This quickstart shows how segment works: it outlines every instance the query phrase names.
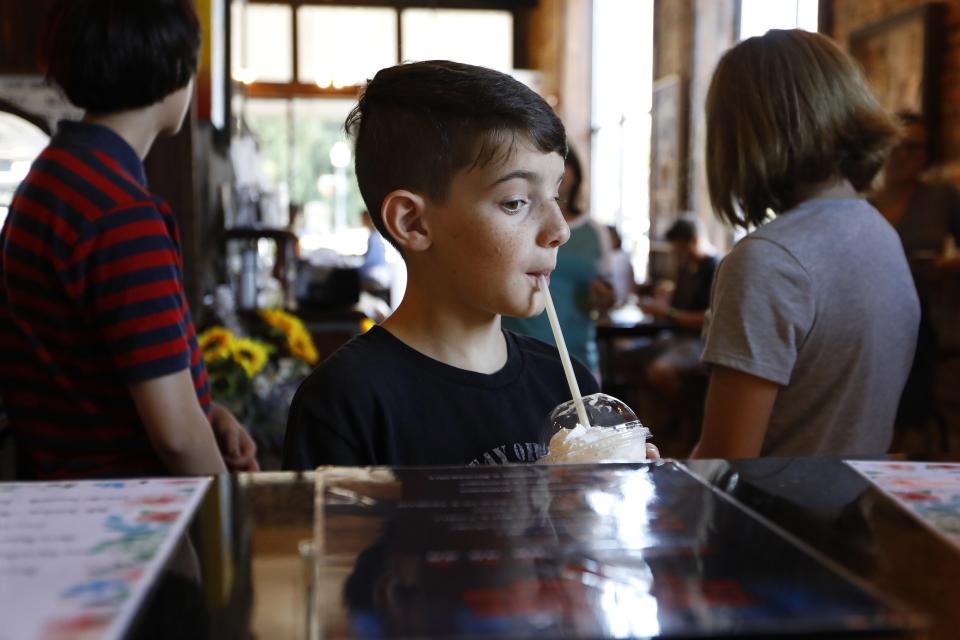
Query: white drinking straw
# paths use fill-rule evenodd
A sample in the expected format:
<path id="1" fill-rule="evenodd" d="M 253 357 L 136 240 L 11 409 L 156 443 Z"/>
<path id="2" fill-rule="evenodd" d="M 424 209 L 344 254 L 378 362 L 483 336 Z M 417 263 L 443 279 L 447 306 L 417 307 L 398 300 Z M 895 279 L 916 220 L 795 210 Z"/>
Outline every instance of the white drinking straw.
<path id="1" fill-rule="evenodd" d="M 586 412 L 570 358 L 559 323 L 545 276 L 539 276 L 538 281 L 541 290 L 545 296 L 547 313 L 550 324 L 561 359 L 564 371 L 576 408 L 579 424 L 585 427 L 590 427 Z"/>

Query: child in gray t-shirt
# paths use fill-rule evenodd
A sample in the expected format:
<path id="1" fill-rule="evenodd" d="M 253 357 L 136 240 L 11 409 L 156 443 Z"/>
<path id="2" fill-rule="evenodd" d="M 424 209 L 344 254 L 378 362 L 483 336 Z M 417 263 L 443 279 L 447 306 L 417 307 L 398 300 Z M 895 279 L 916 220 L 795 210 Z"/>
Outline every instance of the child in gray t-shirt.
<path id="1" fill-rule="evenodd" d="M 713 289 L 711 315 L 706 328 L 703 361 L 712 366 L 703 432 L 693 455 L 703 457 L 882 454 L 889 448 L 896 407 L 914 355 L 920 308 L 907 263 L 895 231 L 858 193 L 868 186 L 897 136 L 897 126 L 872 98 L 854 62 L 826 37 L 808 32 L 771 30 L 765 36 L 748 39 L 727 52 L 717 66 L 707 99 L 707 162 L 711 201 L 719 216 L 734 225 L 754 230 L 721 262 Z"/>

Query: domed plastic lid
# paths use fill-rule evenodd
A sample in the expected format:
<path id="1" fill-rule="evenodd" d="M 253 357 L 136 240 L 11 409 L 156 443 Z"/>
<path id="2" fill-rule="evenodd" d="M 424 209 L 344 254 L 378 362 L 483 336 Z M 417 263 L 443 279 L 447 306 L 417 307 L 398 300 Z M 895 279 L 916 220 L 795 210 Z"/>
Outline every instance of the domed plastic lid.
<path id="1" fill-rule="evenodd" d="M 650 431 L 644 427 L 631 408 L 615 397 L 600 392 L 583 398 L 584 406 L 590 426 L 586 427 L 579 423 L 575 405 L 572 400 L 561 404 L 551 413 L 549 421 L 551 430 L 548 454 L 537 462 L 551 464 L 563 464 L 604 462 L 641 461 L 646 459 L 646 441 L 650 436 Z"/>
<path id="2" fill-rule="evenodd" d="M 611 427 L 638 421 L 638 417 L 632 409 L 619 399 L 604 393 L 596 393 L 582 397 L 584 405 L 591 427 Z M 578 418 L 575 405 L 572 399 L 557 406 L 550 415 L 549 421 L 555 431 L 560 428 L 572 429 L 578 425 Z"/>

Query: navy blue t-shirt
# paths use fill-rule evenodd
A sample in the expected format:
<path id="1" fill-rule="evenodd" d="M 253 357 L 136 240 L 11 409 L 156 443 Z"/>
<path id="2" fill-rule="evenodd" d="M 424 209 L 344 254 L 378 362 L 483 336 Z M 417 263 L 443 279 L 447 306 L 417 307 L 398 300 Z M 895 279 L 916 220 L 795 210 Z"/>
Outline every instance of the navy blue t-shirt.
<path id="1" fill-rule="evenodd" d="M 532 462 L 544 454 L 551 434 L 546 418 L 557 405 L 571 398 L 556 347 L 506 330 L 508 361 L 500 371 L 489 375 L 464 370 L 441 363 L 408 346 L 379 326 L 347 343 L 311 373 L 295 395 L 289 415 L 283 463 L 285 469 L 307 470 L 322 465 L 458 465 Z M 582 394 L 598 392 L 597 382 L 582 362 L 573 362 Z"/>

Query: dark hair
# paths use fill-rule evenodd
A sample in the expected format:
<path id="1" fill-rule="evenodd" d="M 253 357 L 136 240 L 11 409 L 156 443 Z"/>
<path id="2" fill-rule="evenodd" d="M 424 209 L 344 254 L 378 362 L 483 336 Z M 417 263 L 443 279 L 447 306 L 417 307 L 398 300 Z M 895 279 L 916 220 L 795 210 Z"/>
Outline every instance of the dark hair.
<path id="1" fill-rule="evenodd" d="M 769 210 L 780 214 L 799 203 L 803 196 L 799 188 L 834 178 L 846 178 L 857 191 L 865 190 L 879 170 L 900 133 L 897 125 L 871 94 L 856 63 L 834 43 L 823 35 L 797 30 L 769 30 L 764 36 L 749 38 L 727 51 L 717 64 L 706 99 L 706 160 L 710 200 L 718 216 L 735 226 L 759 225 L 767 219 Z"/>
<path id="2" fill-rule="evenodd" d="M 58 0 L 51 9 L 43 37 L 42 50 L 48 80 L 58 85 L 72 104 L 91 113 L 107 113 L 149 106 L 187 85 L 196 71 L 200 41 L 200 24 L 191 0 Z"/>
<path id="3" fill-rule="evenodd" d="M 580 201 L 580 195 L 583 179 L 583 175 L 582 166 L 578 156 L 572 146 L 568 146 L 567 153 L 565 160 L 565 165 L 570 167 L 573 175 L 567 200 L 563 205 L 564 212 L 572 217 L 578 217 L 583 211 Z"/>
<path id="4" fill-rule="evenodd" d="M 667 231 L 665 235 L 666 240 L 671 242 L 676 241 L 692 242 L 698 238 L 698 230 L 695 222 L 686 218 L 678 218 Z"/>
<path id="5" fill-rule="evenodd" d="M 454 173 L 466 167 L 482 167 L 495 160 L 508 157 L 519 141 L 527 141 L 544 153 L 555 152 L 565 157 L 567 151 L 565 130 L 560 120 L 548 104 L 532 90 L 508 75 L 487 68 L 440 60 L 394 66 L 380 70 L 367 85 L 358 103 L 348 116 L 344 126 L 355 139 L 355 169 L 361 193 L 377 229 L 390 241 L 395 242 L 383 225 L 381 207 L 385 196 L 395 189 L 407 189 L 421 194 L 436 202 L 445 201 Z"/>

